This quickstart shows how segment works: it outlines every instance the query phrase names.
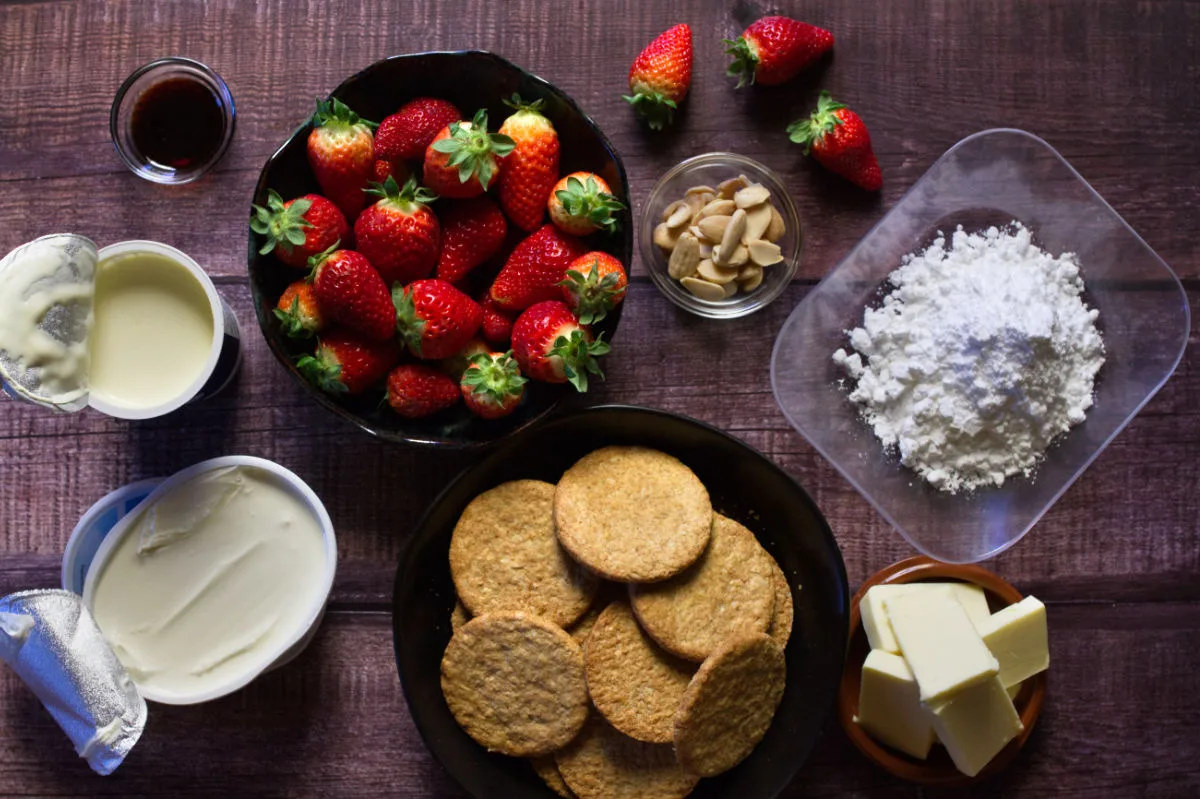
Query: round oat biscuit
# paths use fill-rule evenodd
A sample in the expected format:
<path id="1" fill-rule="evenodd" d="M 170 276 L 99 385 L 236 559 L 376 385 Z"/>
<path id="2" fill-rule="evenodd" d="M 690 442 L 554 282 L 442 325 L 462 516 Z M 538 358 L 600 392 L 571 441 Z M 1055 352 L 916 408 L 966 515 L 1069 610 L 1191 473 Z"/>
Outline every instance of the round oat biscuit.
<path id="1" fill-rule="evenodd" d="M 537 774 L 553 792 L 564 799 L 578 799 L 563 779 L 559 771 L 553 755 L 545 755 L 530 759 L 530 763 Z"/>
<path id="2" fill-rule="evenodd" d="M 709 545 L 699 561 L 683 573 L 662 583 L 629 586 L 630 601 L 641 625 L 664 648 L 675 655 L 700 662 L 729 637 L 743 633 L 768 631 L 773 616 L 775 597 L 771 558 L 758 542 L 754 534 L 737 522 L 716 514 Z"/>
<path id="3" fill-rule="evenodd" d="M 506 482 L 479 495 L 464 510 L 453 531 L 449 551 L 451 574 L 460 600 L 471 615 L 503 611 L 527 611 L 564 627 L 577 620 L 589 607 L 599 584 L 598 578 L 569 557 L 560 545 L 555 533 L 552 510 L 555 486 L 535 479 Z"/>
<path id="4" fill-rule="evenodd" d="M 567 631 L 572 637 L 581 647 L 585 646 L 587 640 L 603 608 L 599 602 L 595 602 L 575 624 L 570 627 Z"/>
<path id="5" fill-rule="evenodd" d="M 590 697 L 597 710 L 619 731 L 637 740 L 652 743 L 672 743 L 674 718 L 683 694 L 696 670 L 695 664 L 679 659 L 660 649 L 641 628 L 627 602 L 620 600 L 611 603 L 600 615 L 584 647 L 585 674 Z"/>
<path id="6" fill-rule="evenodd" d="M 451 612 L 450 621 L 452 632 L 455 633 L 470 620 L 471 616 L 464 607 L 461 601 L 456 599 L 455 604 Z"/>
<path id="7" fill-rule="evenodd" d="M 579 799 L 681 799 L 691 793 L 699 778 L 686 772 L 680 767 L 670 746 L 640 742 L 622 734 L 610 725 L 598 713 L 593 713 L 581 733 L 565 748 L 554 755 L 560 774 Z"/>
<path id="8" fill-rule="evenodd" d="M 775 593 L 775 600 L 773 616 L 767 632 L 780 646 L 785 648 L 791 636 L 794 620 L 794 605 L 791 590 L 785 574 L 774 558 L 770 558 L 772 568 Z"/>
<path id="9" fill-rule="evenodd" d="M 695 474 L 676 458 L 649 448 L 612 446 L 596 450 L 576 462 L 560 479 L 554 498 L 554 519 L 560 542 L 572 557 L 605 577 L 624 582 L 651 582 L 665 579 L 685 569 L 703 553 L 711 530 L 712 510 L 708 492 Z"/>
<path id="10" fill-rule="evenodd" d="M 675 753 L 681 765 L 690 772 L 706 777 L 724 772 L 740 763 L 760 741 L 769 727 L 784 692 L 786 669 L 783 650 L 775 640 L 765 634 L 755 633 L 728 640 L 704 662 L 686 690 L 675 719 L 674 732 Z"/>
<path id="11" fill-rule="evenodd" d="M 478 615 L 462 627 L 448 643 L 441 665 L 441 685 L 448 707 L 461 727 L 488 750 L 519 757 L 543 755 L 559 749 L 573 738 L 587 719 L 589 703 L 584 675 L 582 650 L 566 632 L 547 620 L 521 611 Z"/>

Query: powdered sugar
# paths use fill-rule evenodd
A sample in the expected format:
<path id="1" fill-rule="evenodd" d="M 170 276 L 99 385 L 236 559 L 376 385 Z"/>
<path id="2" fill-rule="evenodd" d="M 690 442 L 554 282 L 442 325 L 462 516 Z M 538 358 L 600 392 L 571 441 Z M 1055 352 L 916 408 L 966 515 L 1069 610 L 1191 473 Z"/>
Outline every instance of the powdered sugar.
<path id="1" fill-rule="evenodd" d="M 959 226 L 948 247 L 943 233 L 922 253 L 906 256 L 889 277 L 891 289 L 879 308 L 864 311 L 862 326 L 849 332 L 851 352 L 840 349 L 832 355 L 856 383 L 849 395 L 886 448 L 897 448 L 902 462 L 939 489 L 953 492 L 1002 483 L 1014 474 L 1030 474 L 1054 439 L 1083 420 L 1092 403 L 1094 378 L 1104 361 L 1104 345 L 1095 324 L 1097 311 L 1088 309 L 1081 299 L 1084 286 L 1074 254 L 1053 257 L 1033 244 L 1028 230 L 1018 223 L 969 235 Z"/>

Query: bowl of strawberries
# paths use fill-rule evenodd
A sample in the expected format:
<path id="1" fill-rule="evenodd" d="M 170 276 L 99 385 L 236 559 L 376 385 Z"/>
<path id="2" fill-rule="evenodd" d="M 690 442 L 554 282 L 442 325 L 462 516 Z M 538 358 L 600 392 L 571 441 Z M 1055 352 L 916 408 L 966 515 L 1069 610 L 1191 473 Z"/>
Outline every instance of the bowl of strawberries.
<path id="1" fill-rule="evenodd" d="M 625 167 L 609 141 L 572 99 L 551 84 L 488 52 L 463 51 L 399 55 L 377 62 L 343 82 L 269 159 L 258 178 L 250 218 L 248 267 L 256 314 L 270 350 L 324 408 L 380 438 L 420 445 L 462 447 L 485 445 L 530 425 L 600 376 L 620 315 L 633 248 Z"/>

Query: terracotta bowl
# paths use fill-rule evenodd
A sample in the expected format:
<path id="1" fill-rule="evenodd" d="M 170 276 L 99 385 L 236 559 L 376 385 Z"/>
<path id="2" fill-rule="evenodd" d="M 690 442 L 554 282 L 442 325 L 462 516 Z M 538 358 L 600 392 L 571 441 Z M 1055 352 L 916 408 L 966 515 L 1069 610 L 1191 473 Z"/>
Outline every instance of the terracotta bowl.
<path id="1" fill-rule="evenodd" d="M 908 781 L 931 786 L 958 787 L 976 783 L 997 774 L 1014 758 L 1033 730 L 1044 703 L 1047 671 L 1025 680 L 1014 704 L 1025 728 L 978 775 L 969 777 L 958 771 L 943 746 L 935 746 L 924 762 L 874 740 L 853 721 L 857 714 L 863 664 L 869 651 L 869 644 L 861 623 L 860 600 L 871 587 L 878 584 L 899 584 L 930 581 L 956 581 L 973 583 L 983 588 L 993 613 L 1024 598 L 1015 587 L 994 573 L 974 565 L 947 564 L 922 556 L 900 561 L 876 573 L 863 583 L 851 600 L 850 639 L 839 691 L 837 713 L 841 725 L 852 742 L 868 759 L 895 776 Z"/>

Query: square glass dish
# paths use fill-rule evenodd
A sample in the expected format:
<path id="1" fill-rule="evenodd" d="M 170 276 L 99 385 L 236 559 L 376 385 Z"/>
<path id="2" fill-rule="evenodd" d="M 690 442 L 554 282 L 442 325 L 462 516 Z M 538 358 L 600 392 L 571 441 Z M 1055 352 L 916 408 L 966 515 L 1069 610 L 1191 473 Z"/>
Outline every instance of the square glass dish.
<path id="1" fill-rule="evenodd" d="M 771 362 L 772 387 L 778 404 L 793 426 L 919 551 L 944 562 L 969 563 L 992 557 L 1021 539 L 1170 377 L 1183 353 L 1191 326 L 1187 296 L 1173 271 L 1049 144 L 1034 135 L 1014 129 L 992 129 L 964 138 L 939 158 L 898 203 L 792 312 L 776 339 Z M 1097 324 L 1104 339 L 1107 358 L 1096 379 L 1095 402 L 1084 420 L 1053 445 L 1031 478 L 1011 477 L 1000 487 L 951 495 L 930 486 L 885 450 L 848 396 L 844 371 L 831 360 L 834 350 L 848 346 L 846 331 L 862 324 L 864 308 L 879 306 L 889 273 L 898 267 L 904 255 L 925 249 L 941 230 L 948 235 L 959 225 L 970 232 L 1019 221 L 1033 233 L 1034 242 L 1051 254 L 1076 253 L 1086 288 L 1083 301 L 1100 312 Z"/>

